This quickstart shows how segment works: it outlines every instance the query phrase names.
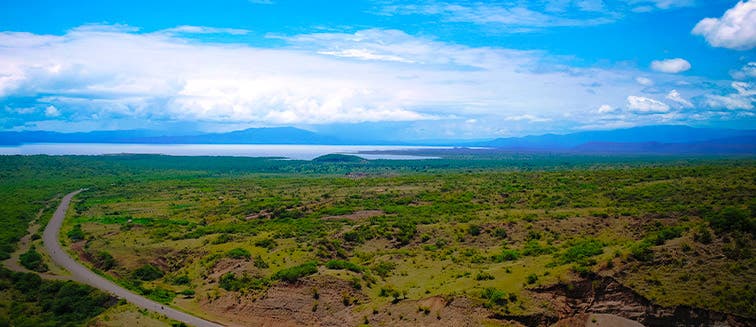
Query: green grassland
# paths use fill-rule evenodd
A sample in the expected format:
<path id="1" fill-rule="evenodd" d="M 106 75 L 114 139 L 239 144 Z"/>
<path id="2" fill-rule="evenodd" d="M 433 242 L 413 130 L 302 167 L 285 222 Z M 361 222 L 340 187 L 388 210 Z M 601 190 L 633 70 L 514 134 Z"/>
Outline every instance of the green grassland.
<path id="1" fill-rule="evenodd" d="M 276 287 L 321 278 L 342 279 L 351 289 L 341 291 L 345 307 L 359 315 L 389 311 L 405 302 L 435 297 L 464 297 L 487 310 L 505 315 L 527 315 L 552 311 L 550 305 L 531 293 L 534 288 L 596 276 L 611 276 L 653 302 L 666 306 L 687 305 L 756 319 L 756 264 L 753 254 L 756 225 L 756 161 L 748 158 L 612 157 L 513 154 L 411 161 L 369 161 L 355 160 L 287 161 L 256 158 L 190 158 L 134 155 L 89 157 L 0 157 L 3 226 L 0 256 L 11 253 L 32 217 L 60 194 L 82 187 L 90 188 L 75 198 L 61 234 L 71 253 L 95 270 L 134 291 L 201 316 L 222 319 L 221 313 L 208 309 L 213 302 L 233 297 L 238 307 L 266 297 Z"/>

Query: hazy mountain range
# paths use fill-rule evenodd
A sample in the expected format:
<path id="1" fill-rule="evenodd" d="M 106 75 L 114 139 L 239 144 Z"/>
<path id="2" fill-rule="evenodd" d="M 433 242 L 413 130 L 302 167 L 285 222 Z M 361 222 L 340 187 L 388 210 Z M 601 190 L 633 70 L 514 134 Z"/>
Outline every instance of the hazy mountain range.
<path id="1" fill-rule="evenodd" d="M 325 145 L 442 145 L 461 147 L 488 147 L 505 150 L 520 151 L 544 151 L 590 153 L 731 153 L 756 154 L 756 130 L 746 130 L 703 128 L 696 128 L 685 126 L 661 125 L 602 131 L 590 131 L 565 134 L 550 134 L 496 139 L 484 141 L 469 141 L 451 140 L 446 143 L 439 141 L 353 140 L 347 135 L 327 135 L 291 127 L 255 128 L 224 133 L 211 133 L 188 135 L 168 135 L 164 132 L 144 130 L 100 131 L 81 133 L 64 133 L 40 131 L 0 132 L 0 145 L 18 145 L 26 143 L 130 143 L 153 144 L 292 144 Z"/>

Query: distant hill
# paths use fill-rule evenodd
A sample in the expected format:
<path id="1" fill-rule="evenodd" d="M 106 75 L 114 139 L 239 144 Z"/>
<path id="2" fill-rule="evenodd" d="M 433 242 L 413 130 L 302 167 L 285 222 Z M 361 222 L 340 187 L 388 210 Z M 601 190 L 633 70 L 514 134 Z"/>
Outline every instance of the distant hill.
<path id="1" fill-rule="evenodd" d="M 609 146 L 609 143 L 622 143 L 626 144 L 647 143 L 688 143 L 744 137 L 753 139 L 756 134 L 756 130 L 713 129 L 709 128 L 696 128 L 685 126 L 661 125 L 602 131 L 592 131 L 580 132 L 562 135 L 552 134 L 507 138 L 501 138 L 486 142 L 481 142 L 470 145 L 501 148 L 531 150 L 566 150 L 588 144 L 594 143 Z M 595 148 L 595 146 L 582 148 L 584 149 Z"/>
<path id="2" fill-rule="evenodd" d="M 321 145 L 436 145 L 491 148 L 500 151 L 598 153 L 636 153 L 675 154 L 690 153 L 713 154 L 756 154 L 756 130 L 745 130 L 702 128 L 683 126 L 661 125 L 602 131 L 588 131 L 561 135 L 553 134 L 495 139 L 488 141 L 464 142 L 457 140 L 447 140 L 445 144 L 440 140 L 434 140 L 430 143 L 419 141 L 412 142 L 373 140 L 355 140 L 346 135 L 326 135 L 292 127 L 254 128 L 224 133 L 199 133 L 191 135 L 172 135 L 168 132 L 143 130 L 107 131 L 99 131 L 84 133 L 63 133 L 39 131 L 9 132 L 0 132 L 0 145 L 16 145 L 26 143 L 130 143 L 153 144 L 288 144 Z M 455 148 L 455 152 L 464 151 Z"/>
<path id="3" fill-rule="evenodd" d="M 358 156 L 353 155 L 335 154 L 328 154 L 326 155 L 320 156 L 311 160 L 314 162 L 339 163 L 362 163 L 367 162 L 367 160 Z"/>
<path id="4" fill-rule="evenodd" d="M 583 153 L 603 153 L 607 154 L 630 153 L 663 154 L 756 154 L 756 136 L 745 136 L 697 142 L 679 143 L 642 142 L 632 143 L 600 142 L 590 142 L 570 149 L 574 152 Z"/>
<path id="5" fill-rule="evenodd" d="M 84 133 L 66 133 L 35 131 L 13 132 L 0 132 L 0 144 L 9 145 L 14 145 L 26 143 L 130 143 L 153 144 L 347 144 L 349 143 L 334 137 L 322 135 L 312 132 L 291 127 L 280 127 L 278 128 L 253 128 L 225 133 L 215 133 L 188 135 L 173 135 L 159 131 L 135 130 L 113 131 L 100 131 Z"/>
<path id="6" fill-rule="evenodd" d="M 136 140 L 140 143 L 179 144 L 327 144 L 331 145 L 336 144 L 344 144 L 344 141 L 334 137 L 322 135 L 301 129 L 290 127 L 279 127 L 275 128 L 253 128 L 225 133 L 217 133 L 183 136 L 172 136 L 150 137 L 143 138 Z"/>

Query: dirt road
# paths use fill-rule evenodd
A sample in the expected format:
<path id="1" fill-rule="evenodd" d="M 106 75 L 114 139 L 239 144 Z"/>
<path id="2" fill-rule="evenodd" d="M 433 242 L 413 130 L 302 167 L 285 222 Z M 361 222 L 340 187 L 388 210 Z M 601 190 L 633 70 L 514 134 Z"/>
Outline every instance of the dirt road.
<path id="1" fill-rule="evenodd" d="M 66 253 L 62 248 L 58 238 L 66 212 L 72 197 L 81 192 L 83 190 L 79 190 L 68 194 L 64 197 L 44 231 L 43 238 L 44 246 L 54 262 L 58 265 L 68 270 L 72 275 L 72 279 L 92 286 L 101 290 L 112 294 L 140 307 L 166 316 L 172 319 L 183 322 L 190 325 L 200 327 L 217 327 L 222 325 L 202 319 L 145 298 L 117 285 L 110 281 L 96 274 L 77 262 Z"/>

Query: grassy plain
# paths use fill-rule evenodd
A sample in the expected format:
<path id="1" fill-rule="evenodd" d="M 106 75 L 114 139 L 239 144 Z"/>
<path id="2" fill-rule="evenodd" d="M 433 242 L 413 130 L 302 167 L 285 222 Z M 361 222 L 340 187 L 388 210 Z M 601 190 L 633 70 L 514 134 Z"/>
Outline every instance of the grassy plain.
<path id="1" fill-rule="evenodd" d="M 534 293 L 540 288 L 608 275 L 652 302 L 666 306 L 687 305 L 756 319 L 756 263 L 753 256 L 756 208 L 756 162 L 748 158 L 720 159 L 667 157 L 587 157 L 563 155 L 512 155 L 416 161 L 353 161 L 304 162 L 245 158 L 191 158 L 152 156 L 60 157 L 2 157 L 3 201 L 4 223 L 23 226 L 3 231 L 4 253 L 9 253 L 35 213 L 58 194 L 83 186 L 90 189 L 77 196 L 63 229 L 64 241 L 79 259 L 110 278 L 144 295 L 205 317 L 238 323 L 234 315 L 290 322 L 319 321 L 327 324 L 328 315 L 354 324 L 439 321 L 450 323 L 451 313 L 468 312 L 482 323 L 505 323 L 489 317 L 558 315 L 559 307 Z M 289 317 L 275 314 L 281 308 L 298 312 Z"/>

